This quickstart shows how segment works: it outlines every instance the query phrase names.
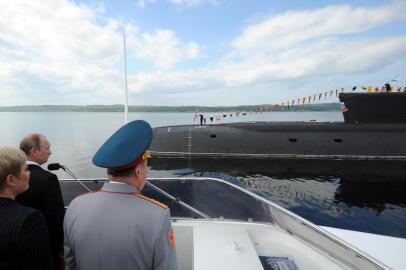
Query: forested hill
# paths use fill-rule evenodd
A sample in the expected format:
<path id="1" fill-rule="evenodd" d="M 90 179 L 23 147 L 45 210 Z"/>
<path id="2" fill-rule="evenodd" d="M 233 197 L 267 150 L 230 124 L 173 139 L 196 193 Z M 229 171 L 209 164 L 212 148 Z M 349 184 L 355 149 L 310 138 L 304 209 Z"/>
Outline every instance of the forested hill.
<path id="1" fill-rule="evenodd" d="M 124 112 L 124 105 L 86 105 L 82 106 L 70 105 L 43 105 L 35 106 L 28 105 L 24 106 L 7 106 L 0 107 L 0 112 Z M 195 112 L 196 110 L 199 112 L 235 112 L 250 111 L 262 108 L 265 112 L 267 104 L 261 105 L 251 105 L 229 106 L 218 106 L 214 107 L 202 106 L 129 106 L 129 112 Z M 311 104 L 299 105 L 289 108 L 290 111 L 337 111 L 341 109 L 339 103 L 324 103 L 322 104 Z M 274 111 L 288 111 L 286 107 L 282 109 L 279 107 Z"/>

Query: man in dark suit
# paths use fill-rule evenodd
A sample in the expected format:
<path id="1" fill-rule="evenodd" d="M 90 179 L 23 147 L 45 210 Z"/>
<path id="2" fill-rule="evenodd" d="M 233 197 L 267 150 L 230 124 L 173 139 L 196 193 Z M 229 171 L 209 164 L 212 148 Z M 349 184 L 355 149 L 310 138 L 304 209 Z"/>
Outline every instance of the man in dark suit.
<path id="1" fill-rule="evenodd" d="M 41 165 L 47 162 L 51 154 L 50 145 L 45 136 L 41 134 L 29 134 L 20 142 L 20 148 L 27 156 L 27 160 L 28 168 L 31 173 L 29 187 L 27 191 L 17 196 L 16 200 L 25 206 L 34 208 L 40 210 L 46 218 L 50 239 L 53 258 L 56 269 L 60 269 L 63 264 L 63 230 L 64 204 L 58 179 L 56 175 L 42 168 Z"/>

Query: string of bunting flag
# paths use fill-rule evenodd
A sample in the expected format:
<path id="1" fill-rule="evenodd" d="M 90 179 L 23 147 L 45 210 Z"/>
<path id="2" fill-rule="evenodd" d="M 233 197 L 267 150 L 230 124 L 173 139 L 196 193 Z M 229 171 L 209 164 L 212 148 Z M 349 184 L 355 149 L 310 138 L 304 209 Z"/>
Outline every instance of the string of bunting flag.
<path id="1" fill-rule="evenodd" d="M 338 97 L 339 93 L 343 93 L 347 90 L 344 87 L 333 90 L 330 90 L 315 94 L 290 100 L 276 104 L 262 105 L 257 105 L 250 110 L 241 111 L 226 113 L 205 117 L 196 110 L 194 117 L 194 123 L 200 116 L 200 123 L 217 123 L 228 117 L 228 118 L 235 117 L 242 117 L 253 114 L 267 112 L 290 110 L 297 106 L 302 106 L 306 104 L 319 103 L 324 103 L 327 99 L 336 98 Z M 364 86 L 353 86 L 352 88 L 348 88 L 347 92 L 350 91 L 357 91 L 355 90 L 367 91 L 368 93 L 377 92 L 406 92 L 406 86 L 402 87 L 391 87 L 386 85 L 382 87 Z M 347 110 L 343 104 L 340 104 L 342 112 L 344 112 Z"/>

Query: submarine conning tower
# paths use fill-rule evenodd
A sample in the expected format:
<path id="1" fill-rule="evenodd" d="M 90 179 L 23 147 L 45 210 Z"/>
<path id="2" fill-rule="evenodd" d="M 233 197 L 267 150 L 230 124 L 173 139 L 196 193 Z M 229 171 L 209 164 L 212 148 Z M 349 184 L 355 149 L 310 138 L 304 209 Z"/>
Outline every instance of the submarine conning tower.
<path id="1" fill-rule="evenodd" d="M 377 92 L 375 93 L 340 93 L 339 97 L 340 101 L 344 103 L 347 110 L 343 113 L 345 123 L 350 123 L 354 124 L 361 123 L 406 123 L 406 92 Z"/>

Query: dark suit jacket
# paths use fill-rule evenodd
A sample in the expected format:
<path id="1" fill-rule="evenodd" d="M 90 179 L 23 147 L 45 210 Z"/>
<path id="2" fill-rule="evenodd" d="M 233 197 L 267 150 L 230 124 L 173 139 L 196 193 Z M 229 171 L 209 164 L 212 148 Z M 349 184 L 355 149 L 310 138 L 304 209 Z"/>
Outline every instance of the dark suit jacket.
<path id="1" fill-rule="evenodd" d="M 47 222 L 50 239 L 51 248 L 54 259 L 54 265 L 57 266 L 59 262 L 58 256 L 63 255 L 63 230 L 64 208 L 64 203 L 58 179 L 56 175 L 44 169 L 39 166 L 30 164 L 28 168 L 31 172 L 29 185 L 29 189 L 25 192 L 16 197 L 16 200 L 24 206 L 31 207 L 40 210 L 44 215 Z"/>
<path id="2" fill-rule="evenodd" d="M 27 207 L 23 207 L 12 199 L 0 198 L 0 269 L 5 270 L 53 270 L 51 252 L 49 242 L 48 232 L 44 216 L 38 211 Z"/>

